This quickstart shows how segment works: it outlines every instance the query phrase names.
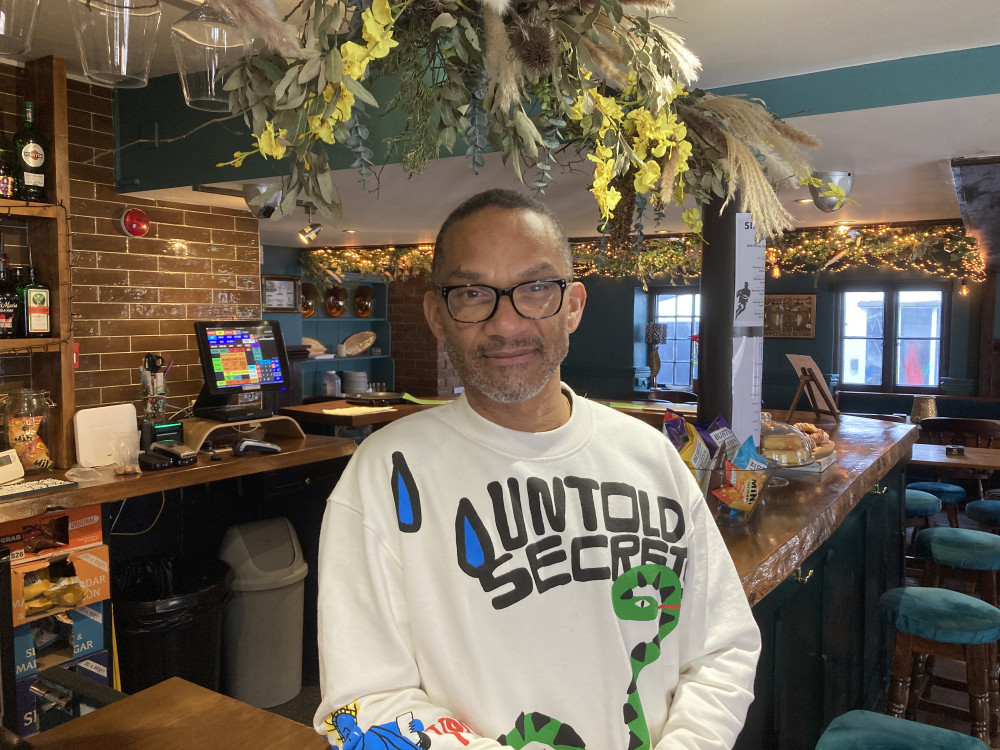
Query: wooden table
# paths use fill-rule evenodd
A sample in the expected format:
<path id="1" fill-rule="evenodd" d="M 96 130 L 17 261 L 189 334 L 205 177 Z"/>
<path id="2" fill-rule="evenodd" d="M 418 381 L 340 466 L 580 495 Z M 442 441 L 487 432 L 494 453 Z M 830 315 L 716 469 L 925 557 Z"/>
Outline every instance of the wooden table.
<path id="1" fill-rule="evenodd" d="M 302 424 L 333 426 L 356 427 L 370 425 L 383 425 L 432 406 L 409 403 L 398 404 L 387 407 L 382 411 L 357 414 L 351 414 L 347 411 L 358 407 L 346 403 L 343 399 L 301 405 L 280 407 L 280 415 L 291 417 Z"/>
<path id="2" fill-rule="evenodd" d="M 947 456 L 944 445 L 916 443 L 912 447 L 912 454 L 909 463 L 913 465 L 932 466 L 953 469 L 988 470 L 1000 470 L 1000 449 L 968 447 L 964 448 L 964 455 L 958 456 Z"/>
<path id="3" fill-rule="evenodd" d="M 120 750 L 156 748 L 160 750 L 190 750 L 194 748 L 232 749 L 265 748 L 272 750 L 321 750 L 330 746 L 312 728 L 174 677 L 128 697 L 30 738 L 32 746 L 41 750 L 95 750 L 101 748 Z"/>

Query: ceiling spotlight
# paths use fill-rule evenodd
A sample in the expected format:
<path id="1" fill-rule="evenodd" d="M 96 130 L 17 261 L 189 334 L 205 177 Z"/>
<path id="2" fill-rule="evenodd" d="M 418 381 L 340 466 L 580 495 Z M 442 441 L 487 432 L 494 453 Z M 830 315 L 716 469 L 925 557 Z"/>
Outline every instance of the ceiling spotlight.
<path id="1" fill-rule="evenodd" d="M 306 206 L 307 210 L 308 219 L 310 223 L 299 231 L 298 235 L 301 241 L 307 244 L 315 240 L 322 229 L 322 224 L 312 222 L 312 208 L 311 204 Z"/>

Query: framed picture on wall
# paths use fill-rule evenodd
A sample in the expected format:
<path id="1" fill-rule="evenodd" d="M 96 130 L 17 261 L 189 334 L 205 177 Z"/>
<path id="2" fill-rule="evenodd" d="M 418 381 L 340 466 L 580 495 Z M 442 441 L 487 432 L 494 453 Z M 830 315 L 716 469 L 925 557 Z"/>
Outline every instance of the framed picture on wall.
<path id="1" fill-rule="evenodd" d="M 262 308 L 263 312 L 279 313 L 288 312 L 297 312 L 301 310 L 300 278 L 294 276 L 262 275 L 261 279 L 263 303 Z"/>
<path id="2" fill-rule="evenodd" d="M 815 338 L 816 294 L 766 294 L 764 302 L 764 336 L 772 338 Z"/>

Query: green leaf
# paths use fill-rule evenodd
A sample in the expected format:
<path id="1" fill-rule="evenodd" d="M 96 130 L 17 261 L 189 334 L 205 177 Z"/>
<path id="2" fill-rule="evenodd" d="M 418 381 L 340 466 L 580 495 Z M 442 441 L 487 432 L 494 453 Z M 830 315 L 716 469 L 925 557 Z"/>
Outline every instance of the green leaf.
<path id="1" fill-rule="evenodd" d="M 305 84 L 317 76 L 323 61 L 320 55 L 311 55 L 302 66 L 298 74 L 297 80 L 299 84 Z"/>
<path id="2" fill-rule="evenodd" d="M 276 101 L 281 99 L 285 94 L 292 82 L 297 78 L 298 72 L 298 66 L 296 65 L 288 69 L 274 90 L 274 97 Z"/>
<path id="3" fill-rule="evenodd" d="M 378 108 L 379 104 L 372 94 L 360 83 L 349 76 L 345 76 L 342 80 L 343 85 L 359 100 L 373 107 Z"/>
<path id="4" fill-rule="evenodd" d="M 327 55 L 325 75 L 327 82 L 335 87 L 340 84 L 343 78 L 343 61 L 339 51 L 333 51 Z"/>
<path id="5" fill-rule="evenodd" d="M 432 23 L 429 29 L 430 32 L 433 32 L 439 28 L 452 28 L 456 25 L 457 21 L 451 13 L 441 13 Z"/>

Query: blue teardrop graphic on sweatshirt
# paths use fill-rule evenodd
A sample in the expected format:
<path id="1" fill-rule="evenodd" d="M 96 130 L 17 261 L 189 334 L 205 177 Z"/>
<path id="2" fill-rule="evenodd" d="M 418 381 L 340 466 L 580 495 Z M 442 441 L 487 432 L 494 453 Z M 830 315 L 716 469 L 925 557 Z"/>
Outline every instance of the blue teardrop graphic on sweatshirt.
<path id="1" fill-rule="evenodd" d="M 392 455 L 392 462 L 393 468 L 391 482 L 399 530 L 405 533 L 413 533 L 420 529 L 422 520 L 420 500 L 420 495 L 412 474 L 402 453 L 395 451 Z"/>

